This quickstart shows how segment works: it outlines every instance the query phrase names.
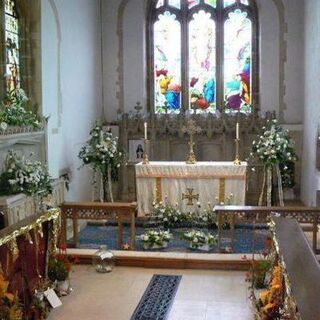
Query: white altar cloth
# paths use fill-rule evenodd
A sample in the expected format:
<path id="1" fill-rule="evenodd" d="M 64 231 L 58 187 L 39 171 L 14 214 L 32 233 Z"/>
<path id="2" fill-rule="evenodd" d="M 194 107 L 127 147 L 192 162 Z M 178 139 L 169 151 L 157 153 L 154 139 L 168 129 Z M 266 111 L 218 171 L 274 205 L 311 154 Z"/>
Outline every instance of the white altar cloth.
<path id="1" fill-rule="evenodd" d="M 181 211 L 194 211 L 197 205 L 195 200 L 193 206 L 187 206 L 187 200 L 182 200 L 182 194 L 187 192 L 188 187 L 193 189 L 193 194 L 199 194 L 199 201 L 203 210 L 208 208 L 208 202 L 212 205 L 217 204 L 216 197 L 220 202 L 224 202 L 226 198 L 232 193 L 234 197 L 232 205 L 245 205 L 246 181 L 246 173 L 247 163 L 243 162 L 239 165 L 234 165 L 233 162 L 199 162 L 195 164 L 187 164 L 184 162 L 166 162 L 150 162 L 147 166 L 140 163 L 135 165 L 138 209 L 138 216 L 143 216 L 152 212 L 152 201 L 165 201 L 174 206 L 177 202 Z"/>

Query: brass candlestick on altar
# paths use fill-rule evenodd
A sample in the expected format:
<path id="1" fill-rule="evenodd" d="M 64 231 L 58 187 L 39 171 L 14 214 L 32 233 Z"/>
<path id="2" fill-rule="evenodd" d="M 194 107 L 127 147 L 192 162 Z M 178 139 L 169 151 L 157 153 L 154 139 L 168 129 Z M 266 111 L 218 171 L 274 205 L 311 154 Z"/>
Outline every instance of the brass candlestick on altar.
<path id="1" fill-rule="evenodd" d="M 236 165 L 241 165 L 241 163 L 239 155 L 239 144 L 240 140 L 239 131 L 239 124 L 237 121 L 236 128 L 236 137 L 235 141 L 236 153 L 234 163 Z"/>
<path id="2" fill-rule="evenodd" d="M 147 122 L 144 122 L 144 143 L 143 160 L 143 164 L 149 164 L 149 161 L 147 152 L 149 140 L 147 138 Z"/>
<path id="3" fill-rule="evenodd" d="M 190 119 L 189 121 L 188 119 L 187 125 L 182 127 L 182 132 L 190 135 L 190 139 L 188 143 L 189 145 L 189 152 L 186 161 L 187 164 L 195 164 L 196 162 L 195 154 L 194 152 L 194 148 L 195 142 L 194 144 L 193 138 L 194 134 L 199 133 L 201 133 L 201 128 L 197 126 L 196 127 L 196 123 L 194 120 Z"/>
<path id="4" fill-rule="evenodd" d="M 145 139 L 144 140 L 144 145 L 143 160 L 143 164 L 147 165 L 148 163 L 149 165 L 149 161 L 147 151 L 148 146 L 149 142 L 149 140 Z"/>

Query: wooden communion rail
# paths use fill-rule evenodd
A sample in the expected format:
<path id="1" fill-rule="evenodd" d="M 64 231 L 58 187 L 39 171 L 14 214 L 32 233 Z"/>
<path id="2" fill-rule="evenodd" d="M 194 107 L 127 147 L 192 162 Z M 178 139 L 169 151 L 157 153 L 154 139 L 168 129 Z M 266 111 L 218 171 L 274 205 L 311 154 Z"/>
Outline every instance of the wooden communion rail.
<path id="1" fill-rule="evenodd" d="M 61 225 L 62 229 L 61 242 L 65 244 L 67 239 L 67 219 L 72 219 L 73 227 L 73 246 L 77 248 L 79 244 L 78 229 L 78 220 L 102 220 L 115 219 L 118 224 L 118 248 L 122 250 L 123 244 L 123 222 L 130 222 L 131 233 L 130 242 L 130 247 L 132 251 L 135 246 L 135 217 L 137 208 L 137 204 L 135 202 L 129 203 L 124 203 L 116 202 L 112 203 L 100 202 L 66 202 L 61 205 L 62 220 Z"/>
<path id="2" fill-rule="evenodd" d="M 311 224 L 312 238 L 312 246 L 315 253 L 318 253 L 317 244 L 317 237 L 320 212 L 320 208 L 316 207 L 275 207 L 253 206 L 215 206 L 215 211 L 218 218 L 218 243 L 219 251 L 221 248 L 221 241 L 223 226 L 224 223 L 229 223 L 230 225 L 232 250 L 234 249 L 235 231 L 235 225 L 243 223 L 252 223 L 254 228 L 255 223 L 266 223 L 268 217 L 272 212 L 281 215 L 279 216 L 294 218 L 301 224 Z"/>

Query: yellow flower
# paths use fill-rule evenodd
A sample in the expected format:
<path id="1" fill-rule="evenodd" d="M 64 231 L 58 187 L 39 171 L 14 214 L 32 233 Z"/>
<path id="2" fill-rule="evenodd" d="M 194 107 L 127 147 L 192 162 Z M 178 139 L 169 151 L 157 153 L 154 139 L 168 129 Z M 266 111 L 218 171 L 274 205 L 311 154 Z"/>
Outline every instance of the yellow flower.
<path id="1" fill-rule="evenodd" d="M 263 312 L 268 313 L 270 309 L 274 308 L 275 304 L 273 303 L 268 303 L 267 305 L 262 308 Z"/>

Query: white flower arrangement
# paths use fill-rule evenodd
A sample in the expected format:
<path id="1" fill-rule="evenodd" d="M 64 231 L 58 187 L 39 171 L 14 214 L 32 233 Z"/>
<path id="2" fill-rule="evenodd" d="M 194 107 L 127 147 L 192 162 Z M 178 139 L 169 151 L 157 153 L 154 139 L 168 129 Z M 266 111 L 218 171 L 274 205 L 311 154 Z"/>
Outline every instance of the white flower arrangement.
<path id="1" fill-rule="evenodd" d="M 158 230 L 159 231 L 154 230 L 150 230 L 140 236 L 139 237 L 139 238 L 143 244 L 144 249 L 148 249 L 163 248 L 167 246 L 169 242 L 172 238 L 172 234 L 168 231 Z"/>
<path id="2" fill-rule="evenodd" d="M 182 234 L 181 238 L 184 240 L 188 241 L 189 243 L 190 248 L 195 249 L 199 249 L 210 250 L 210 249 L 217 241 L 216 236 L 215 236 L 211 234 L 196 230 L 192 230 L 186 232 Z"/>
<path id="3" fill-rule="evenodd" d="M 200 211 L 199 218 L 201 220 L 209 224 L 213 224 L 216 225 L 217 221 L 217 216 L 215 211 L 214 206 L 212 206 L 210 202 L 208 202 L 207 207 L 208 208 L 201 212 Z"/>
<path id="4" fill-rule="evenodd" d="M 0 103 L 0 132 L 5 132 L 9 126 L 26 127 L 30 127 L 34 129 L 42 129 L 42 124 L 38 115 L 32 110 L 36 107 L 31 107 L 28 103 L 29 99 L 23 89 L 17 88 L 8 93 L 4 100 Z"/>
<path id="5" fill-rule="evenodd" d="M 113 201 L 112 189 L 111 185 L 113 180 L 118 180 L 118 171 L 122 163 L 125 163 L 125 154 L 120 148 L 118 142 L 118 137 L 113 137 L 112 133 L 104 130 L 102 126 L 96 124 L 90 132 L 90 138 L 81 149 L 78 156 L 82 161 L 82 164 L 90 166 L 95 172 L 100 172 L 102 177 L 103 187 L 103 200 L 107 201 L 107 194 L 109 193 L 110 200 Z"/>
<path id="6" fill-rule="evenodd" d="M 161 201 L 160 202 L 156 202 L 154 201 L 152 205 L 153 205 L 153 216 L 162 221 L 166 224 L 171 225 L 176 224 L 187 221 L 187 216 L 186 214 L 181 212 L 178 207 L 178 203 L 177 203 L 173 206 L 167 204 Z"/>
<path id="7" fill-rule="evenodd" d="M 90 132 L 90 137 L 86 144 L 82 147 L 79 153 L 79 157 L 83 162 L 84 165 L 90 165 L 93 169 L 98 170 L 105 173 L 106 167 L 110 166 L 114 169 L 118 169 L 123 162 L 124 158 L 124 154 L 119 148 L 118 141 L 118 137 L 113 137 L 111 132 L 104 131 L 102 126 L 96 124 Z"/>
<path id="8" fill-rule="evenodd" d="M 264 165 L 268 166 L 272 166 L 280 163 L 284 163 L 290 161 L 297 161 L 297 156 L 294 147 L 294 142 L 289 135 L 289 131 L 282 128 L 278 123 L 276 119 L 268 120 L 266 126 L 262 128 L 264 130 L 263 134 L 259 137 L 257 141 L 253 141 L 252 146 L 252 151 L 250 154 L 251 157 L 257 157 Z"/>
<path id="9" fill-rule="evenodd" d="M 225 197 L 224 201 L 220 201 L 218 196 L 215 197 L 216 205 L 232 205 L 234 201 L 234 194 L 232 193 L 230 193 Z"/>
<path id="10" fill-rule="evenodd" d="M 41 162 L 37 161 L 34 162 L 30 160 L 23 157 L 18 157 L 13 151 L 9 151 L 5 163 L 5 168 L 4 172 L 0 175 L 0 194 L 7 195 L 9 194 L 24 193 L 32 195 L 32 194 L 41 193 L 42 196 L 45 196 L 52 192 L 52 187 L 51 183 L 52 179 L 48 173 L 47 168 L 42 165 Z"/>

